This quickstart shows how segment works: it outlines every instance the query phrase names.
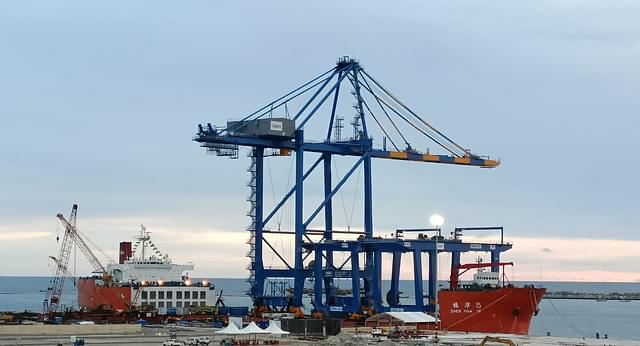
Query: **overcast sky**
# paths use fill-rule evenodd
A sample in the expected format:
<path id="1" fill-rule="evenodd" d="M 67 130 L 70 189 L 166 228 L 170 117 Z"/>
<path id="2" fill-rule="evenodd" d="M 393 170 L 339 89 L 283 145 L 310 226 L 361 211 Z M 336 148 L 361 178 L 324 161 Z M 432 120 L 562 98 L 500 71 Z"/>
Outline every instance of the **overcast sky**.
<path id="1" fill-rule="evenodd" d="M 154 234 L 158 247 L 180 261 L 195 261 L 197 276 L 246 277 L 246 190 L 248 158 L 233 160 L 209 156 L 191 140 L 198 123 L 224 124 L 228 119 L 237 119 L 332 67 L 339 55 L 355 56 L 368 72 L 439 129 L 473 151 L 502 159 L 502 166 L 493 170 L 441 165 L 378 161 L 374 163 L 374 200 L 376 233 L 383 234 L 399 227 L 426 227 L 429 215 L 438 212 L 446 217 L 445 228 L 457 225 L 505 225 L 507 238 L 516 244 L 507 257 L 518 264 L 513 274 L 518 279 L 640 281 L 640 237 L 638 233 L 640 156 L 638 152 L 640 120 L 640 5 L 635 1 L 578 1 L 497 2 L 455 1 L 429 2 L 338 1 L 300 2 L 120 1 L 96 4 L 83 1 L 3 1 L 0 10 L 0 275 L 48 275 L 51 266 L 46 258 L 59 250 L 54 237 L 63 232 L 54 214 L 68 211 L 73 203 L 79 203 L 78 227 L 113 258 L 119 241 L 131 238 L 143 222 Z M 343 226 L 361 227 L 359 203 L 353 203 L 354 187 L 336 201 L 337 214 L 345 215 Z M 289 163 L 274 162 L 267 199 L 276 199 L 285 192 Z M 321 138 L 321 133 L 306 133 L 306 139 Z M 283 227 L 291 216 L 284 212 Z"/>

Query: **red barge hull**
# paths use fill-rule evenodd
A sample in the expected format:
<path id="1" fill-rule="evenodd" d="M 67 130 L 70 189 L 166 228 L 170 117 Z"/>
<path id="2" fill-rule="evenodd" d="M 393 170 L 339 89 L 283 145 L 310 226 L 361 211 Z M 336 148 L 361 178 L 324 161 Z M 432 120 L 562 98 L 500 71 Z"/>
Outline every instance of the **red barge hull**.
<path id="1" fill-rule="evenodd" d="M 539 301 L 541 301 L 546 289 L 529 287 L 518 288 L 514 287 L 504 287 L 500 288 L 476 290 L 447 290 L 439 292 L 438 299 L 442 330 L 472 332 L 500 333 L 528 335 L 529 329 L 532 317 L 537 314 Z"/>
<path id="2" fill-rule="evenodd" d="M 107 287 L 96 285 L 96 280 L 93 278 L 83 278 L 78 281 L 78 305 L 89 311 L 109 309 L 109 310 L 125 312 L 129 310 L 129 306 L 131 302 L 131 287 L 126 286 L 122 287 L 117 286 L 111 287 Z"/>

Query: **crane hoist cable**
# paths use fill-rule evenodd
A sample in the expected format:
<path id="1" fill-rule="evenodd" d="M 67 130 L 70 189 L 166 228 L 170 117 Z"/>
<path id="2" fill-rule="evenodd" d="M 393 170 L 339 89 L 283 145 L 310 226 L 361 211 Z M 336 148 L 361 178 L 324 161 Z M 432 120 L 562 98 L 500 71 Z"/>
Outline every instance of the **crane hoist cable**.
<path id="1" fill-rule="evenodd" d="M 375 84 L 386 94 L 393 99 L 397 103 L 411 114 L 423 124 L 443 138 L 448 142 L 467 155 L 472 155 L 469 151 L 461 146 L 427 122 L 421 117 L 414 112 L 407 106 L 398 98 L 386 89 L 365 71 L 361 70 L 359 72 L 362 77 L 366 76 Z"/>
<path id="2" fill-rule="evenodd" d="M 362 104 L 363 104 L 378 126 L 382 131 L 386 137 L 387 138 L 389 139 L 396 150 L 399 151 L 398 147 L 393 140 L 393 138 L 389 135 L 385 129 L 371 110 L 370 108 L 364 99 L 361 99 Z M 354 80 L 350 77 L 349 78 L 350 82 L 355 89 L 355 84 Z"/>
<path id="3" fill-rule="evenodd" d="M 395 149 L 396 151 L 400 151 L 399 147 L 398 147 L 393 139 L 387 132 L 385 129 L 371 110 L 368 104 L 364 99 L 362 102 L 367 110 L 378 126 L 382 131 L 384 134 L 386 138 L 388 138 L 391 143 Z"/>
<path id="4" fill-rule="evenodd" d="M 399 117 L 405 122 L 419 132 L 453 155 L 459 157 L 463 156 L 455 151 L 454 149 L 450 148 L 437 139 L 434 134 L 430 134 L 424 129 L 417 125 L 413 122 L 409 120 L 408 116 L 403 115 L 400 111 L 395 108 L 390 104 L 393 102 L 388 102 L 384 100 L 384 96 L 379 96 L 372 90 L 363 84 L 363 88 L 367 91 L 377 100 L 383 104 Z M 386 100 L 393 101 L 388 99 Z"/>
<path id="5" fill-rule="evenodd" d="M 323 83 L 328 79 L 333 78 L 334 74 L 329 77 L 322 79 L 321 78 L 332 72 L 336 72 L 334 67 L 308 82 L 280 97 L 243 118 L 234 126 L 223 129 L 220 133 L 231 132 L 242 126 L 242 123 L 250 119 L 255 120 L 260 118 L 269 112 L 269 108 L 277 109 L 278 108 L 289 101 L 301 95 Z M 256 116 L 260 112 L 264 113 Z M 265 108 L 267 111 L 263 112 Z M 278 105 L 272 106 L 277 103 Z"/>
<path id="6" fill-rule="evenodd" d="M 411 146 L 389 114 L 377 98 L 373 98 L 377 101 L 376 102 L 396 131 L 401 137 L 403 141 L 404 141 L 407 148 Z M 366 87 L 371 88 L 368 82 L 365 78 L 360 79 L 365 83 Z"/>
<path id="7" fill-rule="evenodd" d="M 76 233 L 78 233 L 82 238 L 82 239 L 86 241 L 95 249 L 111 262 L 116 262 L 110 256 L 89 238 L 79 230 L 76 227 Z"/>

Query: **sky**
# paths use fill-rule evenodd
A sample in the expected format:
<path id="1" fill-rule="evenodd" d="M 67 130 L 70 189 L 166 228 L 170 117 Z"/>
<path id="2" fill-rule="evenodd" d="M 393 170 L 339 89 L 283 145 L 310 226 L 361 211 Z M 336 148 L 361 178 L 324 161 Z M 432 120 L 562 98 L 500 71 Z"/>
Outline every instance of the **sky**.
<path id="1" fill-rule="evenodd" d="M 339 56 L 356 57 L 367 71 L 437 128 L 475 152 L 501 159 L 501 167 L 492 170 L 444 165 L 380 161 L 373 162 L 375 234 L 386 234 L 397 228 L 428 226 L 428 217 L 436 212 L 446 217 L 444 227 L 502 225 L 514 248 L 503 257 L 517 263 L 511 274 L 518 280 L 640 281 L 640 237 L 638 233 L 640 156 L 638 152 L 640 120 L 640 4 L 634 1 L 492 1 L 407 1 L 390 3 L 382 1 L 265 2 L 155 1 L 92 3 L 81 1 L 13 1 L 0 4 L 0 261 L 0 275 L 49 275 L 52 266 L 47 257 L 58 253 L 56 238 L 64 230 L 55 217 L 59 211 L 67 215 L 73 203 L 79 203 L 78 228 L 111 258 L 116 258 L 117 242 L 130 239 L 144 223 L 161 251 L 170 253 L 176 262 L 194 261 L 195 276 L 246 277 L 247 202 L 248 160 L 243 152 L 237 161 L 207 155 L 192 139 L 200 122 L 224 125 L 227 120 L 239 118 L 332 67 Z M 342 228 L 362 228 L 360 203 L 354 182 L 336 202 Z M 290 161 L 270 158 L 267 199 L 272 202 L 286 191 Z M 291 225 L 290 208 L 277 218 L 285 229 Z M 78 273 L 89 273 L 88 263 L 78 257 Z M 275 241 L 284 252 L 290 251 L 291 241 L 284 239 Z M 318 197 L 310 182 L 309 198 Z M 349 162 L 337 163 L 344 174 Z M 306 133 L 306 138 L 321 138 L 321 134 Z M 264 262 L 275 264 L 272 254 Z"/>

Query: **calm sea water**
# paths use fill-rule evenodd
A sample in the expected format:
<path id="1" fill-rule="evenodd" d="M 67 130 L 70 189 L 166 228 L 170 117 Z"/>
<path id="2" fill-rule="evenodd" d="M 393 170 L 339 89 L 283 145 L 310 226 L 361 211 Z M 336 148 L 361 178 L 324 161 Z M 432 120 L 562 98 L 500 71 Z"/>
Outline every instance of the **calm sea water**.
<path id="1" fill-rule="evenodd" d="M 640 340 L 640 301 L 623 302 L 617 301 L 600 302 L 591 300 L 543 300 L 540 306 L 540 312 L 533 320 L 530 331 L 530 335 L 544 335 L 548 332 L 555 336 L 582 337 L 593 337 L 597 331 L 601 335 L 608 334 L 609 338 L 618 338 Z M 49 277 L 0 277 L 0 311 L 41 311 L 45 292 L 40 292 L 48 287 Z M 564 290 L 568 291 L 608 293 L 613 292 L 640 292 L 640 283 L 596 283 L 574 282 L 533 282 L 537 286 L 541 286 L 553 291 Z M 230 306 L 248 306 L 252 303 L 245 294 L 249 287 L 244 279 L 220 279 L 209 279 L 216 285 L 217 293 L 222 288 L 225 303 Z M 72 282 L 67 280 L 62 301 L 64 305 L 77 305 L 76 291 Z M 413 299 L 413 290 L 411 281 L 401 281 L 401 291 L 406 293 L 407 299 Z"/>

